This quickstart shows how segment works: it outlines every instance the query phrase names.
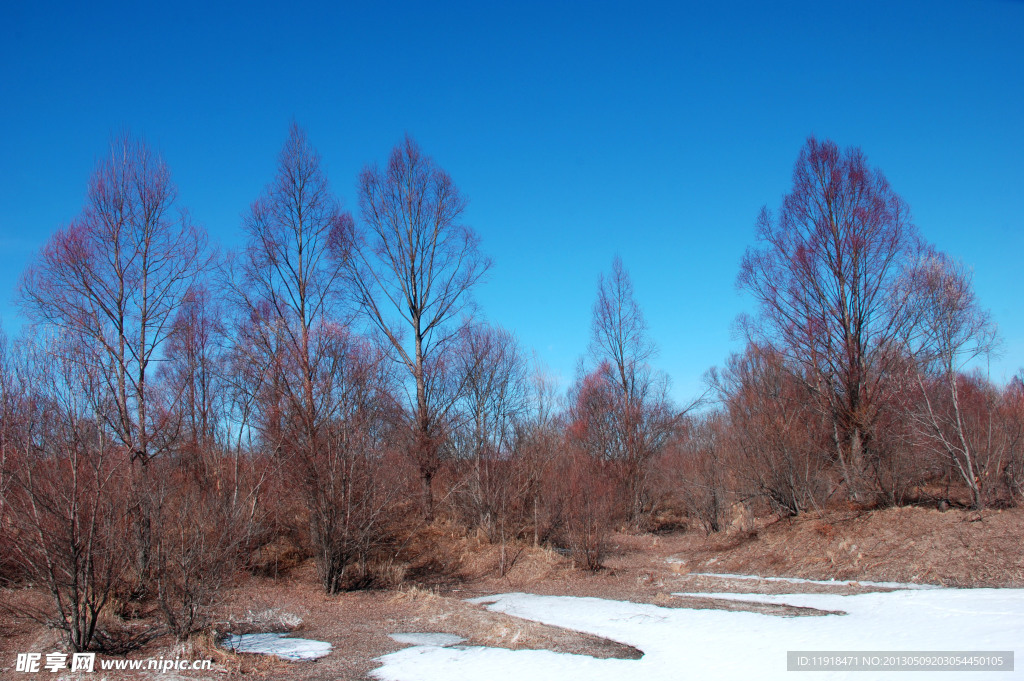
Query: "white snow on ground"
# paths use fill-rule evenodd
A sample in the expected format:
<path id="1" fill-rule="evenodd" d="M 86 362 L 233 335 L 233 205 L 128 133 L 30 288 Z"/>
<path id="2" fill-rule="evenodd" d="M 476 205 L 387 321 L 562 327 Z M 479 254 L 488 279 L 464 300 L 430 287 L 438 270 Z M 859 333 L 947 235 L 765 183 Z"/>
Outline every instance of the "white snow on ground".
<path id="1" fill-rule="evenodd" d="M 719 597 L 794 605 L 849 613 L 845 615 L 790 617 L 720 610 L 671 608 L 593 598 L 555 597 L 516 593 L 473 599 L 495 611 L 600 636 L 637 647 L 645 653 L 641 660 L 601 659 L 553 652 L 472 647 L 448 648 L 416 646 L 380 658 L 384 665 L 373 674 L 388 681 L 449 681 L 478 679 L 528 681 L 584 679 L 588 681 L 719 679 L 755 680 L 846 679 L 885 679 L 911 681 L 935 678 L 936 672 L 814 672 L 804 675 L 787 672 L 787 651 L 1004 651 L 1017 649 L 1017 658 L 1024 656 L 1024 589 L 933 589 L 852 595 L 814 594 L 765 595 L 757 594 L 698 594 L 702 597 Z M 1016 660 L 1016 672 L 943 672 L 940 677 L 951 680 L 1024 678 L 1024 659 Z"/>
<path id="2" fill-rule="evenodd" d="M 442 647 L 460 644 L 466 641 L 466 639 L 457 635 L 442 633 L 433 633 L 412 632 L 408 633 L 401 633 L 391 634 L 390 638 L 397 642 L 420 646 L 433 646 Z"/>
<path id="3" fill-rule="evenodd" d="M 275 633 L 232 635 L 224 639 L 223 646 L 235 652 L 246 653 L 271 654 L 289 660 L 303 660 L 316 659 L 328 655 L 332 649 L 331 643 L 301 638 L 288 638 L 287 634 Z"/>
<path id="4" fill-rule="evenodd" d="M 835 586 L 840 585 L 858 585 L 872 587 L 898 589 L 937 589 L 942 587 L 937 585 L 899 582 L 885 582 L 854 580 L 815 580 L 799 578 L 773 577 L 763 577 L 755 575 L 730 574 L 726 573 L 711 573 L 689 572 L 689 576 L 699 576 L 735 580 L 751 580 L 771 582 L 779 582 L 795 584 L 811 584 Z"/>

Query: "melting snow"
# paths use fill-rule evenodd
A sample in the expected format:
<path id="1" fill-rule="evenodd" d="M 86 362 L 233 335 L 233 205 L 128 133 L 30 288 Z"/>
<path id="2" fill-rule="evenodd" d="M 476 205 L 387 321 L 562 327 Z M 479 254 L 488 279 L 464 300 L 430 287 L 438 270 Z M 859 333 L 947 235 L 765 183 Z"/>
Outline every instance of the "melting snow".
<path id="1" fill-rule="evenodd" d="M 244 653 L 270 654 L 289 660 L 302 660 L 315 659 L 329 655 L 332 647 L 330 643 L 302 638 L 288 638 L 287 634 L 277 633 L 261 633 L 257 634 L 229 635 L 223 642 L 223 646 L 235 652 Z"/>
<path id="2" fill-rule="evenodd" d="M 813 617 L 781 617 L 757 613 L 704 609 L 665 608 L 652 605 L 587 598 L 542 596 L 516 593 L 473 599 L 494 611 L 596 635 L 634 646 L 645 652 L 640 660 L 602 659 L 547 651 L 468 647 L 412 647 L 382 657 L 383 666 L 373 674 L 387 681 L 439 681 L 481 679 L 520 681 L 608 680 L 683 681 L 687 679 L 794 680 L 787 668 L 787 651 L 1004 651 L 1019 648 L 1024 638 L 1024 589 L 930 589 L 852 595 L 816 594 L 698 594 L 706 597 L 778 603 L 848 613 Z M 934 678 L 935 673 L 902 671 L 889 673 L 821 672 L 808 675 L 808 679 L 890 679 L 897 681 Z M 1019 660 L 1015 673 L 955 672 L 949 678 L 964 679 L 1022 678 L 1024 670 Z"/>

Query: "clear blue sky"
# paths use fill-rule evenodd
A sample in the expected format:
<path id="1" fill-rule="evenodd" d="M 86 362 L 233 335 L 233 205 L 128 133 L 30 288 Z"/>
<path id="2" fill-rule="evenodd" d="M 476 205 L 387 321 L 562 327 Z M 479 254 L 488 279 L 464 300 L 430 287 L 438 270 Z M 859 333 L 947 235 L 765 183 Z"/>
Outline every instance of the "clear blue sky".
<path id="1" fill-rule="evenodd" d="M 487 318 L 512 330 L 567 382 L 587 345 L 598 274 L 619 254 L 629 270 L 678 400 L 698 392 L 702 373 L 740 346 L 730 333 L 735 316 L 754 307 L 734 286 L 741 254 L 752 241 L 759 207 L 779 205 L 800 147 L 810 133 L 862 148 L 910 205 L 924 237 L 974 268 L 976 289 L 1002 329 L 1003 357 L 992 363 L 992 377 L 1003 381 L 1024 365 L 1024 46 L 1024 3 L 1005 0 L 853 2 L 409 3 L 85 3 L 5 2 L 0 12 L 0 315 L 9 334 L 21 324 L 11 300 L 21 271 L 52 232 L 73 218 L 82 207 L 88 178 L 113 133 L 128 128 L 162 151 L 191 213 L 227 249 L 240 244 L 240 215 L 274 174 L 275 158 L 293 118 L 304 126 L 325 160 L 335 189 L 352 209 L 356 174 L 368 161 L 382 161 L 407 131 L 449 172 L 471 201 L 467 216 L 496 265 L 477 295 Z"/>

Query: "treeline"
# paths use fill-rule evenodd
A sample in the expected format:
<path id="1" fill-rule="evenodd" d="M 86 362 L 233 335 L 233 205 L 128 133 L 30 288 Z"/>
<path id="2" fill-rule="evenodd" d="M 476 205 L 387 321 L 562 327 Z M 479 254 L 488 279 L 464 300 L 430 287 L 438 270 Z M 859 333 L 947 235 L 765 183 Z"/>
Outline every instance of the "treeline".
<path id="1" fill-rule="evenodd" d="M 1024 491 L 1024 388 L 1019 377 L 1003 388 L 967 367 L 995 346 L 995 327 L 974 297 L 968 271 L 920 239 L 901 200 L 859 153 L 809 139 L 796 164 L 793 187 L 777 214 L 762 213 L 754 246 L 743 259 L 739 284 L 761 304 L 758 316 L 743 320 L 748 349 L 708 375 L 708 395 L 685 408 L 672 403 L 626 269 L 617 258 L 598 284 L 590 347 L 565 395 L 505 329 L 479 321 L 470 293 L 491 265 L 461 219 L 467 202 L 450 177 L 406 137 L 382 166 L 370 165 L 358 176 L 358 221 L 343 210 L 305 133 L 294 125 L 278 159 L 277 174 L 244 216 L 245 247 L 219 255 L 180 204 L 166 164 L 141 140 L 119 138 L 92 177 L 82 215 L 52 237 L 23 277 L 19 299 L 31 324 L 21 338 L 0 344 L 0 578 L 45 589 L 47 602 L 15 609 L 61 631 L 70 649 L 127 649 L 167 630 L 182 639 L 205 629 L 224 585 L 244 571 L 272 573 L 283 563 L 312 558 L 325 592 L 395 585 L 422 567 L 427 527 L 445 522 L 505 547 L 496 570 L 508 571 L 525 545 L 552 545 L 588 569 L 600 568 L 611 529 L 664 530 L 696 523 L 711 533 L 752 510 L 790 515 L 839 503 L 870 505 L 939 500 L 975 507 L 1018 504 Z M 136 626 L 157 616 L 161 626 Z"/>

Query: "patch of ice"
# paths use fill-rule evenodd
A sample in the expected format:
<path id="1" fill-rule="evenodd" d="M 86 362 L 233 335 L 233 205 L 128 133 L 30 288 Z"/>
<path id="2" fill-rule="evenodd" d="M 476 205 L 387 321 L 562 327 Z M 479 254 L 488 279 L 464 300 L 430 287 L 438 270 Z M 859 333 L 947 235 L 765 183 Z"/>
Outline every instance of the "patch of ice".
<path id="1" fill-rule="evenodd" d="M 426 646 L 443 647 L 460 644 L 466 641 L 466 639 L 453 634 L 441 633 L 411 632 L 407 633 L 401 633 L 391 634 L 390 638 L 400 643 L 404 643 L 419 646 Z"/>
<path id="2" fill-rule="evenodd" d="M 722 573 L 691 572 L 687 575 L 739 580 L 751 580 L 771 582 L 781 582 L 795 584 L 840 585 L 858 585 L 874 587 L 897 589 L 939 589 L 944 587 L 938 585 L 896 582 L 887 582 L 860 580 L 815 580 L 799 578 L 777 577 L 764 577 L 756 575 L 749 575 Z"/>
<path id="3" fill-rule="evenodd" d="M 255 634 L 229 635 L 222 643 L 224 647 L 238 653 L 270 654 L 289 660 L 303 660 L 316 659 L 328 655 L 332 648 L 331 643 L 301 638 L 291 638 L 281 633 L 261 633 Z"/>
<path id="4" fill-rule="evenodd" d="M 793 675 L 786 670 L 787 650 L 823 651 L 999 651 L 1014 650 L 1024 638 L 1024 589 L 936 589 L 877 592 L 843 596 L 832 594 L 724 594 L 735 598 L 846 612 L 847 616 L 787 617 L 740 611 L 676 608 L 590 598 L 541 596 L 517 593 L 473 599 L 493 611 L 603 637 L 640 648 L 645 655 L 639 660 L 604 659 L 540 650 L 513 650 L 479 647 L 413 647 L 379 658 L 384 665 L 372 674 L 387 681 L 438 681 L 484 679 L 496 681 L 565 681 L 582 678 L 590 681 L 719 679 L 793 681 Z M 932 673 L 895 672 L 873 674 L 870 678 L 897 681 L 932 678 Z M 856 672 L 810 675 L 818 678 L 864 680 L 865 676 Z M 990 672 L 956 672 L 956 679 L 994 679 Z M 719 597 L 723 594 L 698 594 L 703 597 Z"/>

